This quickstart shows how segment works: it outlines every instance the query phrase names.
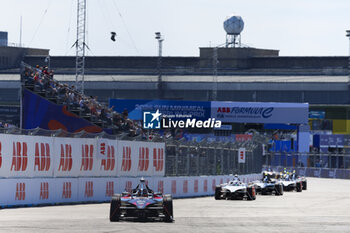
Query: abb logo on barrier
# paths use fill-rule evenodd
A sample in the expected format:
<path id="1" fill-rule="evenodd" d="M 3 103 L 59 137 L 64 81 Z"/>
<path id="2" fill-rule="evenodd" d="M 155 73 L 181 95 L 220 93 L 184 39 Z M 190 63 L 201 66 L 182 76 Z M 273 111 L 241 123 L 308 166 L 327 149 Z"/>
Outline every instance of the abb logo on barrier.
<path id="1" fill-rule="evenodd" d="M 155 171 L 163 171 L 164 155 L 164 149 L 162 148 L 154 148 L 153 151 L 153 166 L 155 167 Z"/>
<path id="2" fill-rule="evenodd" d="M 113 195 L 114 191 L 114 183 L 113 181 L 110 181 L 106 182 L 106 191 L 105 196 L 107 197 L 111 197 Z"/>
<path id="3" fill-rule="evenodd" d="M 90 198 L 91 196 L 92 198 L 94 194 L 93 189 L 93 181 L 89 181 L 85 182 L 85 191 L 84 196 Z"/>
<path id="4" fill-rule="evenodd" d="M 61 171 L 71 171 L 72 167 L 73 160 L 72 159 L 72 146 L 69 144 L 61 144 L 61 153 L 59 166 L 58 170 Z"/>
<path id="5" fill-rule="evenodd" d="M 25 183 L 17 183 L 16 185 L 16 189 L 15 200 L 25 200 L 25 194 L 26 196 L 25 189 Z"/>
<path id="6" fill-rule="evenodd" d="M 40 189 L 40 194 L 39 199 L 42 200 L 47 200 L 49 197 L 49 186 L 48 182 L 41 182 Z"/>
<path id="7" fill-rule="evenodd" d="M 131 169 L 131 162 L 132 164 L 131 157 L 131 147 L 127 146 L 124 146 L 123 149 L 123 155 L 122 160 L 121 171 L 130 171 Z"/>
<path id="8" fill-rule="evenodd" d="M 227 177 L 226 183 L 229 183 L 230 179 L 228 178 Z"/>
<path id="9" fill-rule="evenodd" d="M 208 180 L 204 180 L 203 189 L 204 192 L 207 192 L 208 190 Z"/>
<path id="10" fill-rule="evenodd" d="M 106 149 L 107 147 L 107 158 L 101 160 L 101 165 L 100 169 L 102 169 L 102 166 L 104 171 L 110 171 L 114 170 L 115 166 L 115 151 L 114 146 L 106 146 L 105 143 L 101 143 L 101 150 L 100 150 L 102 155 L 106 156 Z"/>
<path id="11" fill-rule="evenodd" d="M 12 170 L 17 171 L 25 171 L 27 168 L 28 159 L 27 156 L 27 143 L 23 142 L 24 143 L 18 142 L 13 142 L 13 154 L 11 168 L 11 172 Z"/>
<path id="12" fill-rule="evenodd" d="M 223 178 L 220 179 L 220 184 L 223 184 Z"/>
<path id="13" fill-rule="evenodd" d="M 42 171 L 48 171 L 50 168 L 50 147 L 48 143 L 35 143 L 35 153 L 34 168 L 34 172 L 35 170 Z M 40 144 L 40 148 L 39 150 L 39 146 Z"/>
<path id="14" fill-rule="evenodd" d="M 125 190 L 128 192 L 132 192 L 132 181 L 126 181 L 125 186 Z"/>
<path id="15" fill-rule="evenodd" d="M 212 181 L 212 191 L 215 191 L 216 187 L 216 181 L 214 178 Z"/>
<path id="16" fill-rule="evenodd" d="M 86 144 L 84 145 L 83 143 L 82 148 L 82 159 L 81 166 L 80 170 L 87 171 L 91 171 L 93 166 L 93 158 L 94 146 L 90 144 L 91 145 Z"/>
<path id="17" fill-rule="evenodd" d="M 194 192 L 197 193 L 198 191 L 198 180 L 195 180 L 194 183 Z"/>
<path id="18" fill-rule="evenodd" d="M 158 192 L 159 192 L 163 193 L 164 191 L 164 181 L 160 180 L 159 182 L 158 180 Z"/>
<path id="19" fill-rule="evenodd" d="M 188 180 L 184 180 L 183 183 L 183 193 L 187 193 L 188 191 Z"/>
<path id="20" fill-rule="evenodd" d="M 147 171 L 149 166 L 149 148 L 141 147 L 139 149 L 139 163 L 138 170 L 141 171 Z"/>
<path id="21" fill-rule="evenodd" d="M 174 194 L 176 194 L 176 180 L 172 180 L 171 187 L 171 192 Z"/>
<path id="22" fill-rule="evenodd" d="M 63 185 L 62 194 L 62 198 L 65 199 L 70 199 L 72 194 L 71 186 L 72 186 L 71 182 L 64 182 Z"/>
<path id="23" fill-rule="evenodd" d="M 2 165 L 2 152 L 1 154 L 2 145 L 0 141 L 0 169 Z"/>

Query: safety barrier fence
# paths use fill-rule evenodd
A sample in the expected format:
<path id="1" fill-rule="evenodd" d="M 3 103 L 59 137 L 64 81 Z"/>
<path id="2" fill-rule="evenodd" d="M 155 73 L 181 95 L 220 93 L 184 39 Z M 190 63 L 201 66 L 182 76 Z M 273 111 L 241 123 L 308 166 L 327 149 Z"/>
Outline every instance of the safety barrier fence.
<path id="1" fill-rule="evenodd" d="M 274 170 L 281 171 L 285 168 L 290 171 L 295 170 L 300 175 L 312 177 L 329 178 L 350 179 L 350 154 L 312 153 L 293 153 L 289 154 L 283 153 L 270 153 L 265 156 L 263 169 L 267 169 L 269 168 Z"/>
<path id="2" fill-rule="evenodd" d="M 212 143 L 199 143 L 193 142 L 181 143 L 173 141 L 166 143 L 166 155 L 167 160 L 166 165 L 166 176 L 185 176 L 212 175 L 235 174 L 248 174 L 261 172 L 262 162 L 262 149 L 261 145 L 251 142 L 241 143 L 243 142 L 220 143 L 216 142 Z"/>
<path id="3" fill-rule="evenodd" d="M 339 154 L 331 153 L 269 153 L 264 156 L 264 165 L 271 166 L 294 167 L 319 168 L 336 169 L 350 169 L 350 154 L 345 154 L 337 153 Z"/>
<path id="4" fill-rule="evenodd" d="M 216 185 L 228 181 L 231 174 L 238 173 L 243 181 L 247 182 L 260 177 L 261 163 L 260 147 L 251 142 L 229 143 L 224 144 L 216 143 L 181 142 L 170 140 L 163 142 L 135 141 L 128 141 L 105 138 L 98 136 L 94 138 L 60 137 L 35 135 L 8 134 L 0 134 L 0 189 L 4 191 L 0 193 L 0 207 L 45 204 L 110 201 L 111 194 L 133 189 L 142 175 L 154 190 L 170 193 L 177 197 L 212 195 Z"/>
<path id="5" fill-rule="evenodd" d="M 139 178 L 131 177 L 88 177 L 74 178 L 67 177 L 63 178 L 18 178 L 0 179 L 0 187 L 2 191 L 0 194 L 0 207 L 24 206 L 56 204 L 90 202 L 105 202 L 110 200 L 113 193 L 120 193 L 124 191 L 130 191 L 139 183 Z M 229 181 L 232 177 L 227 174 L 222 176 L 206 176 L 184 177 L 146 177 L 146 181 L 150 187 L 155 191 L 159 191 L 168 194 L 172 194 L 174 198 L 181 197 L 188 197 L 213 195 L 215 190 L 216 185 Z M 242 182 L 247 182 L 261 178 L 261 174 L 241 175 Z"/>

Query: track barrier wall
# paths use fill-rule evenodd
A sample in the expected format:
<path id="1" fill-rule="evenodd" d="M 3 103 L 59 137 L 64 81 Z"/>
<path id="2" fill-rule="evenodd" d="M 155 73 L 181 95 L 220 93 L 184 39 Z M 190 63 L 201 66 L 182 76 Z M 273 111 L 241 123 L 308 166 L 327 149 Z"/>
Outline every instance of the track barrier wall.
<path id="1" fill-rule="evenodd" d="M 2 191 L 0 194 L 0 207 L 43 205 L 65 204 L 70 203 L 103 202 L 110 201 L 111 197 L 114 193 L 120 193 L 124 191 L 130 191 L 139 183 L 139 178 L 131 177 L 92 177 L 70 178 L 67 177 L 63 178 L 16 178 L 0 179 L 0 187 Z M 215 186 L 229 181 L 233 176 L 225 175 L 227 176 L 206 176 L 184 177 L 145 177 L 146 181 L 152 190 L 162 192 L 166 194 L 171 194 L 176 198 L 213 195 L 215 190 Z M 242 182 L 249 182 L 261 178 L 261 174 L 241 175 Z"/>
<path id="2" fill-rule="evenodd" d="M 139 177 L 144 176 L 151 189 L 171 194 L 176 198 L 213 195 L 215 190 L 215 186 L 230 180 L 232 175 L 213 175 L 166 176 L 166 144 L 162 142 L 127 141 L 102 138 L 67 138 L 23 135 L 0 134 L 0 190 L 0 207 L 62 204 L 66 203 L 99 202 L 109 201 L 114 193 L 120 193 L 126 190 L 130 191 L 139 183 Z M 241 181 L 247 182 L 261 178 L 261 173 L 241 175 Z"/>

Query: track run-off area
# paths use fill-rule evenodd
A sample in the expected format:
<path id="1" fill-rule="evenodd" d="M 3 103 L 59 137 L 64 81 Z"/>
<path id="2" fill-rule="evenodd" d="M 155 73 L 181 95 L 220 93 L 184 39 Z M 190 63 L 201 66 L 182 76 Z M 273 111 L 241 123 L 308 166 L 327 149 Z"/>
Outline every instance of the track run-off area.
<path id="1" fill-rule="evenodd" d="M 34 207 L 0 209 L 0 232 L 149 232 L 268 232 L 350 232 L 350 180 L 308 178 L 308 190 L 300 193 L 294 192 L 285 192 L 283 196 L 264 196 L 258 195 L 256 201 L 224 200 L 214 200 L 214 196 L 206 197 L 179 199 L 174 199 L 174 215 L 175 219 L 174 223 L 125 221 L 111 223 L 108 218 L 109 212 L 109 203 L 56 206 Z"/>

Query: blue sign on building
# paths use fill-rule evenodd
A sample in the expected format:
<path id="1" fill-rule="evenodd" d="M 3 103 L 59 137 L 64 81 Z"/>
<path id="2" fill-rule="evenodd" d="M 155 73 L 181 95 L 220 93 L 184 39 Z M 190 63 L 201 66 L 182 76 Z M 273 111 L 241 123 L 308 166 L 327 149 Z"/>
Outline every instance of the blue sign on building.
<path id="1" fill-rule="evenodd" d="M 198 120 L 207 120 L 210 116 L 211 110 L 210 112 L 211 103 L 203 101 L 184 101 L 162 100 L 144 100 L 122 99 L 110 99 L 109 106 L 114 106 L 114 110 L 118 112 L 128 111 L 128 118 L 135 120 L 143 120 L 143 112 L 155 112 L 159 110 L 163 117 L 166 117 L 174 119 L 180 119 L 195 118 Z"/>

